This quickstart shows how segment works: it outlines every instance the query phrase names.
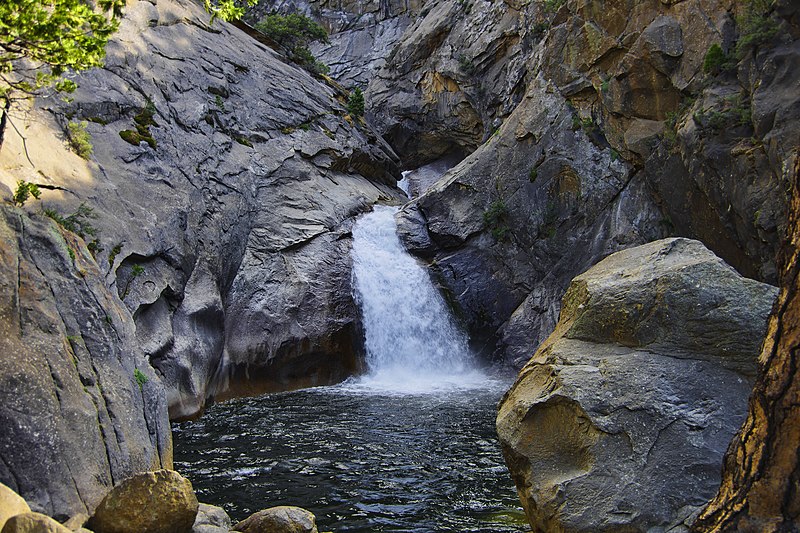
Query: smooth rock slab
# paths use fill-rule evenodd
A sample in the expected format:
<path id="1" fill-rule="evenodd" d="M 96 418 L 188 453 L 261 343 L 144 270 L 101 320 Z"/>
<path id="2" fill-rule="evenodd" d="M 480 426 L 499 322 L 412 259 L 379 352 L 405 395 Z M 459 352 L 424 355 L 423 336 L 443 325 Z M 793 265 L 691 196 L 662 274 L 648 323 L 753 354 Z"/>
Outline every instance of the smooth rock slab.
<path id="1" fill-rule="evenodd" d="M 686 239 L 666 239 L 613 254 L 573 280 L 563 300 L 561 316 L 555 332 L 546 340 L 523 370 L 500 406 L 496 425 L 502 449 L 533 531 L 686 531 L 694 515 L 718 489 L 723 452 L 744 419 L 760 346 L 777 288 L 743 278 L 699 242 Z"/>
<path id="2" fill-rule="evenodd" d="M 25 500 L 15 492 L 0 482 L 0 531 L 8 519 L 16 515 L 31 512 L 30 508 Z"/>
<path id="3" fill-rule="evenodd" d="M 19 514 L 12 517 L 7 521 L 2 529 L 2 533 L 73 533 L 68 529 L 48 516 L 38 513 L 29 513 Z"/>
<path id="4" fill-rule="evenodd" d="M 315 517 L 311 512 L 298 507 L 288 506 L 279 506 L 260 511 L 252 515 L 243 521 L 238 523 L 233 527 L 233 531 L 239 531 L 243 533 L 318 533 Z"/>
<path id="5" fill-rule="evenodd" d="M 199 505 L 189 480 L 170 470 L 141 473 L 129 478 L 113 489 L 103 500 L 88 523 L 88 527 L 96 533 L 189 533 L 195 521 Z"/>

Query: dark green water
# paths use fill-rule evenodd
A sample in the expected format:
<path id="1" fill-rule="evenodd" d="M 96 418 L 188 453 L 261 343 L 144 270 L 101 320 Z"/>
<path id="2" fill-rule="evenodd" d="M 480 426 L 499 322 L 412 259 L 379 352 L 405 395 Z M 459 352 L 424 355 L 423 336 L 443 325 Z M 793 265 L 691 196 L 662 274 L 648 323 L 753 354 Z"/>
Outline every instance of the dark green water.
<path id="1" fill-rule="evenodd" d="M 314 389 L 237 400 L 213 406 L 200 420 L 174 425 L 175 468 L 191 480 L 201 501 L 224 507 L 236 521 L 260 509 L 277 505 L 298 505 L 316 513 L 320 531 L 351 532 L 429 532 L 496 533 L 526 531 L 513 484 L 505 467 L 494 432 L 495 405 L 509 384 L 508 380 L 487 380 L 470 388 L 409 393 L 389 393 L 356 384 Z"/>

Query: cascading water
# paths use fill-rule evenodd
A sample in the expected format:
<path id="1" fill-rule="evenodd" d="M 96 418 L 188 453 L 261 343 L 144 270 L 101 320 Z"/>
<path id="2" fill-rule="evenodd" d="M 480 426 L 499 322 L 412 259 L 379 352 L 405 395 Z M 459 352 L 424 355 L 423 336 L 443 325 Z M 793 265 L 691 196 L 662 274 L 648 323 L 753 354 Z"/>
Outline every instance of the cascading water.
<path id="1" fill-rule="evenodd" d="M 486 377 L 476 369 L 469 351 L 466 336 L 455 324 L 443 299 L 432 283 L 426 271 L 403 247 L 397 234 L 394 216 L 398 211 L 397 207 L 376 206 L 373 212 L 365 215 L 357 221 L 353 230 L 353 264 L 355 295 L 362 312 L 368 371 L 361 384 L 385 390 L 404 391 L 432 391 L 455 386 L 462 387 L 476 384 Z"/>

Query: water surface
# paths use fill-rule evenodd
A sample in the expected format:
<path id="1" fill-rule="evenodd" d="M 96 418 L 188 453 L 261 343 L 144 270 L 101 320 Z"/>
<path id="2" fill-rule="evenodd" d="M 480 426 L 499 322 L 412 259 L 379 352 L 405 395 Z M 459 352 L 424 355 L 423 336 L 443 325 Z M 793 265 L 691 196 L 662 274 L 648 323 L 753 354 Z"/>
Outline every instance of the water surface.
<path id="1" fill-rule="evenodd" d="M 408 532 L 498 533 L 526 531 L 520 523 L 521 512 L 512 481 L 504 465 L 494 431 L 495 406 L 509 382 L 487 379 L 481 387 L 464 389 L 452 388 L 424 394 L 381 393 L 368 385 L 357 384 L 307 390 L 236 400 L 212 406 L 202 419 L 175 425 L 175 468 L 191 480 L 201 501 L 224 507 L 236 521 L 260 509 L 276 505 L 299 505 L 316 513 L 320 531 L 353 532 L 389 531 Z"/>

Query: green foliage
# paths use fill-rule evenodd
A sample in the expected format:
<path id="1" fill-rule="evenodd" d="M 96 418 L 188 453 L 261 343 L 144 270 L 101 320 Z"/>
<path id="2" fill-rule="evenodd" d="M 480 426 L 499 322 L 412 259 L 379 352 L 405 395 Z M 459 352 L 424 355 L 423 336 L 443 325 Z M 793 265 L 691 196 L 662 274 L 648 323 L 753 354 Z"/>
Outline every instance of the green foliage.
<path id="1" fill-rule="evenodd" d="M 82 158 L 87 159 L 91 156 L 93 150 L 93 146 L 91 143 L 91 137 L 87 129 L 88 123 L 86 120 L 81 122 L 69 122 L 67 125 L 67 134 L 69 142 L 73 150 Z"/>
<path id="2" fill-rule="evenodd" d="M 746 10 L 736 20 L 739 31 L 739 38 L 736 45 L 735 54 L 737 59 L 742 59 L 748 51 L 757 47 L 771 40 L 778 33 L 779 23 L 771 15 L 771 10 L 775 0 L 748 0 Z"/>
<path id="3" fill-rule="evenodd" d="M 88 249 L 94 258 L 102 249 L 97 238 L 97 230 L 89 221 L 97 218 L 97 216 L 92 208 L 82 202 L 75 211 L 69 215 L 65 217 L 54 209 L 50 208 L 46 208 L 42 211 L 44 215 L 52 219 L 63 228 L 76 234 L 86 241 Z"/>
<path id="4" fill-rule="evenodd" d="M 255 25 L 255 29 L 262 33 L 277 43 L 286 53 L 289 59 L 302 66 L 313 73 L 320 74 L 328 74 L 330 70 L 327 65 L 317 60 L 307 46 L 313 42 L 328 42 L 327 30 L 305 15 L 298 13 L 291 13 L 287 15 L 283 15 L 273 12 L 263 18 Z"/>
<path id="5" fill-rule="evenodd" d="M 108 260 L 110 268 L 111 267 L 112 267 L 114 263 L 116 256 L 121 252 L 122 248 L 122 243 L 119 243 L 113 247 L 109 254 Z"/>
<path id="6" fill-rule="evenodd" d="M 350 93 L 347 104 L 347 109 L 349 114 L 354 117 L 359 117 L 363 116 L 365 109 L 365 102 L 363 93 L 360 88 L 357 87 Z"/>
<path id="7" fill-rule="evenodd" d="M 508 213 L 508 208 L 503 199 L 498 199 L 491 203 L 489 207 L 483 214 L 484 222 L 491 231 L 492 236 L 499 241 L 505 240 L 508 236 L 510 231 L 505 220 Z"/>
<path id="8" fill-rule="evenodd" d="M 150 130 L 150 126 L 157 126 L 154 117 L 157 111 L 153 102 L 148 99 L 145 106 L 134 118 L 134 123 L 136 130 L 124 130 L 120 132 L 120 137 L 127 142 L 137 147 L 143 141 L 147 143 L 151 148 L 155 149 L 157 144 Z"/>
<path id="9" fill-rule="evenodd" d="M 752 125 L 752 113 L 751 104 L 748 98 L 741 94 L 736 94 L 722 100 L 721 108 L 713 109 L 703 109 L 693 115 L 694 120 L 702 127 L 709 128 L 717 133 L 729 128 Z"/>
<path id="10" fill-rule="evenodd" d="M 469 58 L 464 55 L 459 55 L 459 67 L 462 72 L 468 76 L 474 74 L 476 68 L 473 62 Z"/>
<path id="11" fill-rule="evenodd" d="M 530 169 L 529 174 L 529 182 L 533 183 L 534 182 L 535 182 L 538 176 L 538 168 L 535 166 Z"/>
<path id="12" fill-rule="evenodd" d="M 70 70 L 76 71 L 101 66 L 105 55 L 105 46 L 110 36 L 117 28 L 125 0 L 100 0 L 96 2 L 85 0 L 3 0 L 0 4 L 0 98 L 13 99 L 20 93 L 25 97 L 51 86 L 59 91 L 72 92 L 76 87 L 74 82 L 62 77 Z"/>
<path id="13" fill-rule="evenodd" d="M 144 384 L 148 382 L 149 381 L 147 377 L 137 368 L 135 368 L 134 371 L 134 378 L 140 389 L 140 390 L 143 388 Z"/>
<path id="14" fill-rule="evenodd" d="M 217 17 L 225 21 L 230 21 L 240 19 L 245 13 L 246 8 L 257 4 L 258 0 L 204 0 L 204 6 L 207 12 L 211 14 L 211 22 L 213 22 Z"/>
<path id="15" fill-rule="evenodd" d="M 215 95 L 215 99 L 214 102 L 217 107 L 221 110 L 224 111 L 225 109 L 224 102 L 221 96 L 219 95 Z"/>
<path id="16" fill-rule="evenodd" d="M 544 11 L 548 13 L 556 13 L 566 2 L 566 0 L 545 0 L 542 2 Z"/>
<path id="17" fill-rule="evenodd" d="M 549 28 L 549 24 L 546 22 L 537 22 L 531 26 L 531 33 L 534 38 L 538 39 L 544 36 L 546 32 Z"/>
<path id="18" fill-rule="evenodd" d="M 703 71 L 707 74 L 716 74 L 724 70 L 728 70 L 734 66 L 730 59 L 718 43 L 713 43 L 705 55 L 703 66 Z"/>
<path id="19" fill-rule="evenodd" d="M 23 180 L 19 180 L 12 199 L 15 206 L 23 206 L 32 195 L 36 199 L 40 199 L 41 192 L 37 184 L 27 182 Z"/>
<path id="20" fill-rule="evenodd" d="M 134 264 L 131 271 L 131 275 L 134 279 L 135 278 L 144 273 L 145 269 L 141 265 L 137 264 Z"/>

